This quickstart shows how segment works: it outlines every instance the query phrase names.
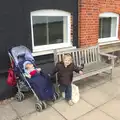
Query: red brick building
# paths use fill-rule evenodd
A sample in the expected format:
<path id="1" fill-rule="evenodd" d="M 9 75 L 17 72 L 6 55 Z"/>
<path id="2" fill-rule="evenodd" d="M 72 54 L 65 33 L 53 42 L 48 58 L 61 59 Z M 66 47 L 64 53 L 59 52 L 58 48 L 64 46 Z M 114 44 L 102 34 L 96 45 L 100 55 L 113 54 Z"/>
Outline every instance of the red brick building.
<path id="1" fill-rule="evenodd" d="M 102 44 L 107 43 L 117 43 L 120 38 L 120 21 L 119 17 L 120 11 L 120 0 L 78 0 L 78 41 L 80 46 L 93 45 L 98 43 Z"/>

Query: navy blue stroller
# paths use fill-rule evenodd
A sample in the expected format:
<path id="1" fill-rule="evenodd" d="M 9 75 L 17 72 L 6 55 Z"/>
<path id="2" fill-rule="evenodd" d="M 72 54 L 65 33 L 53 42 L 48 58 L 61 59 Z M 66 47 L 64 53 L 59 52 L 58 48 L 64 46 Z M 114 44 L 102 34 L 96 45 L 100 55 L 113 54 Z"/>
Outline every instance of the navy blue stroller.
<path id="1" fill-rule="evenodd" d="M 36 67 L 34 58 L 33 57 L 29 49 L 24 46 L 16 46 L 18 47 L 14 47 L 10 50 L 9 50 L 8 54 L 10 58 L 11 59 L 9 60 L 14 62 L 14 71 L 17 77 L 18 77 L 17 81 L 17 85 L 18 91 L 15 97 L 18 100 L 16 101 L 20 101 L 24 100 L 24 92 L 32 91 L 34 95 L 37 100 L 35 107 L 37 111 L 41 111 L 47 107 L 46 101 L 48 100 L 52 100 L 54 101 L 59 98 L 59 94 L 56 92 L 52 82 L 49 76 L 44 73 L 41 71 L 34 76 L 30 78 L 27 78 L 24 73 L 24 65 L 23 67 L 24 62 L 28 61 L 30 62 Z"/>

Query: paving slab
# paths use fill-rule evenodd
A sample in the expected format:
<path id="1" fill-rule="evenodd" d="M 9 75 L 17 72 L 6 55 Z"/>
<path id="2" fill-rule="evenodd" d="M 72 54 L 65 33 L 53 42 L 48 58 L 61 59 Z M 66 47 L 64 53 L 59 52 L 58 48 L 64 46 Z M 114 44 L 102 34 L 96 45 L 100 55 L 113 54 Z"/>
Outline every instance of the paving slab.
<path id="1" fill-rule="evenodd" d="M 27 116 L 22 117 L 22 120 L 65 120 L 63 117 L 52 108 L 48 108 L 42 112 L 36 112 L 32 114 L 28 114 Z"/>
<path id="2" fill-rule="evenodd" d="M 113 118 L 107 115 L 103 112 L 97 109 L 95 110 L 94 110 L 83 116 L 76 120 L 115 120 Z"/>
<path id="3" fill-rule="evenodd" d="M 80 93 L 82 93 L 91 89 L 93 87 L 86 85 L 88 84 L 83 84 L 78 86 L 79 88 Z"/>
<path id="4" fill-rule="evenodd" d="M 80 89 L 81 96 L 81 100 L 76 104 L 74 106 L 70 106 L 63 100 L 62 99 L 50 104 L 52 107 L 49 106 L 47 109 L 42 112 L 39 113 L 35 111 L 35 107 L 34 106 L 36 101 L 34 97 L 28 98 L 21 102 L 18 102 L 14 100 L 8 104 L 6 105 L 0 105 L 0 120 L 20 120 L 17 115 L 21 116 L 22 118 L 22 120 L 53 120 L 76 120 L 74 119 L 81 120 L 114 120 L 113 117 L 116 120 L 120 120 L 120 113 L 119 115 L 120 107 L 120 79 L 119 81 L 120 75 L 120 67 L 118 67 L 113 70 L 113 80 L 111 81 L 109 80 L 109 76 L 105 74 L 102 73 L 98 75 L 87 78 L 78 82 L 77 84 L 75 83 Z M 95 109 L 95 107 L 98 107 L 98 109 Z"/>
<path id="5" fill-rule="evenodd" d="M 35 102 L 33 102 L 28 99 L 24 100 L 22 102 L 18 102 L 14 100 L 12 103 L 11 101 L 11 103 L 13 107 L 18 113 L 20 116 L 23 116 L 33 112 L 35 112 Z"/>
<path id="6" fill-rule="evenodd" d="M 80 93 L 84 92 L 92 88 L 91 86 L 88 86 L 86 80 L 81 80 L 75 83 L 79 88 Z"/>
<path id="7" fill-rule="evenodd" d="M 120 95 L 120 86 L 116 84 L 115 84 L 112 82 L 108 82 L 104 84 L 97 87 L 97 89 L 103 92 L 108 94 L 109 96 L 114 97 L 116 97 L 119 93 Z"/>
<path id="8" fill-rule="evenodd" d="M 120 85 L 120 77 L 117 77 L 113 79 L 112 82 L 113 83 L 118 84 L 116 85 Z"/>
<path id="9" fill-rule="evenodd" d="M 115 67 L 113 70 L 113 76 L 112 74 L 113 78 L 120 77 L 120 67 Z"/>
<path id="10" fill-rule="evenodd" d="M 0 105 L 0 120 L 12 120 L 17 118 L 17 114 L 16 113 L 12 108 L 10 104 L 6 104 L 8 105 Z"/>
<path id="11" fill-rule="evenodd" d="M 12 119 L 15 120 L 21 120 L 21 118 L 15 118 L 17 119 Z"/>
<path id="12" fill-rule="evenodd" d="M 58 103 L 53 105 L 52 107 L 54 108 L 62 115 L 68 120 L 73 120 L 79 117 L 84 114 L 85 114 L 95 108 L 91 106 L 91 105 L 87 103 L 83 100 L 81 100 L 77 103 L 72 106 L 69 106 L 67 102 L 63 100 L 64 101 L 62 101 Z"/>
<path id="13" fill-rule="evenodd" d="M 110 80 L 108 75 L 101 73 L 100 74 L 93 76 L 89 77 L 86 81 L 87 83 L 86 84 L 92 87 L 95 87 L 99 85 L 103 84 L 108 81 Z"/>
<path id="14" fill-rule="evenodd" d="M 88 102 L 90 104 L 91 104 L 96 107 L 101 105 L 110 100 L 111 98 L 109 95 L 103 92 L 102 92 L 95 88 L 94 88 L 90 89 L 90 90 L 85 92 L 81 94 L 81 98 Z"/>
<path id="15" fill-rule="evenodd" d="M 100 107 L 98 108 L 103 111 L 114 118 L 116 119 L 114 120 L 120 120 L 120 96 L 118 96 L 118 97 L 107 103 Z"/>

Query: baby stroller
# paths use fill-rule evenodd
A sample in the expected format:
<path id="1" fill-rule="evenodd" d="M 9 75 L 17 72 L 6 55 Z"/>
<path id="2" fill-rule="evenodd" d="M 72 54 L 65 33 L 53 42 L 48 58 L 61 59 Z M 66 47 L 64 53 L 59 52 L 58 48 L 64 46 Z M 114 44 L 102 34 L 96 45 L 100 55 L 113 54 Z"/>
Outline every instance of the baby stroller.
<path id="1" fill-rule="evenodd" d="M 41 71 L 39 74 L 39 77 L 37 74 L 37 80 L 32 80 L 28 79 L 24 74 L 24 71 L 23 64 L 25 61 L 29 61 L 36 67 L 34 58 L 33 57 L 29 49 L 24 46 L 16 46 L 18 47 L 14 47 L 8 51 L 8 56 L 9 54 L 10 60 L 13 64 L 14 62 L 14 67 L 13 67 L 15 75 L 18 77 L 17 82 L 17 87 L 18 91 L 15 97 L 18 100 L 16 101 L 20 101 L 24 100 L 24 93 L 27 92 L 32 91 L 34 95 L 37 100 L 36 104 L 35 102 L 35 107 L 37 111 L 41 111 L 46 108 L 47 108 L 47 105 L 45 101 L 49 100 L 53 100 L 54 101 L 59 98 L 59 94 L 55 91 L 55 87 L 54 89 L 51 79 L 50 81 L 50 77 Z M 37 86 L 36 88 L 34 87 Z M 37 81 L 37 84 L 36 82 Z"/>

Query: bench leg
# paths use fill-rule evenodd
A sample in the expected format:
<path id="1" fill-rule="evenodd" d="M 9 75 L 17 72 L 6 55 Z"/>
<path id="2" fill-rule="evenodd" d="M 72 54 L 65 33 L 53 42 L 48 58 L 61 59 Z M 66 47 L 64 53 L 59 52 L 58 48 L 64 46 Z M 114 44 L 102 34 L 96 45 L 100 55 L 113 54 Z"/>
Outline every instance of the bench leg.
<path id="1" fill-rule="evenodd" d="M 110 71 L 110 80 L 112 80 L 112 68 Z"/>

